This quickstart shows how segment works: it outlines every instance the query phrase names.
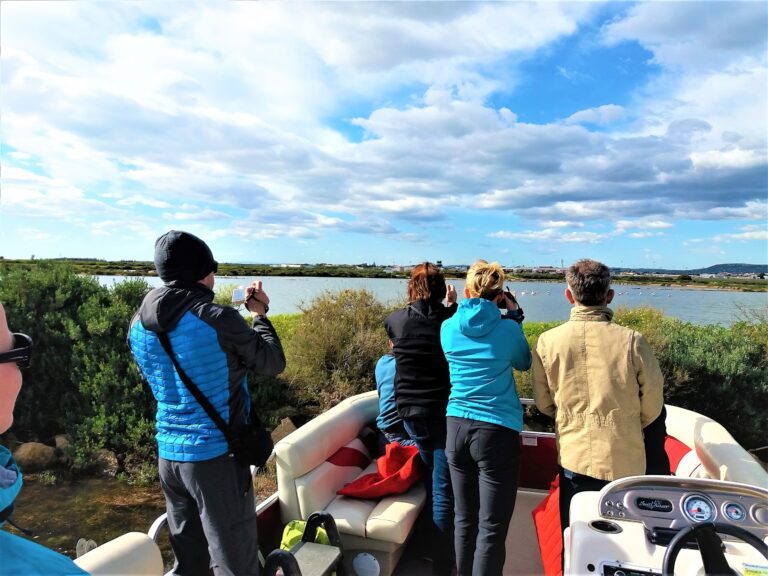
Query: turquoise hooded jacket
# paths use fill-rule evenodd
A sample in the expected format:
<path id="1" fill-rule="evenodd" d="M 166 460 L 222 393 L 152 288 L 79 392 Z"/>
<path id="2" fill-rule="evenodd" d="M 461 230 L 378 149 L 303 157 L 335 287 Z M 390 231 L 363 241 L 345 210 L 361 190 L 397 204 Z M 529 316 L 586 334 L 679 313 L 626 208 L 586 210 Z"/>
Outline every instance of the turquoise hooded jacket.
<path id="1" fill-rule="evenodd" d="M 471 298 L 462 300 L 455 315 L 444 322 L 441 328 L 441 344 L 449 365 L 451 389 L 446 415 L 492 423 L 522 432 L 522 409 L 518 396 L 513 375 L 513 369 L 524 371 L 531 367 L 531 353 L 520 324 L 511 319 L 503 318 L 499 309 L 495 303 L 481 298 Z"/>
<path id="2" fill-rule="evenodd" d="M 0 574 L 5 575 L 43 576 L 64 576 L 87 575 L 85 571 L 80 568 L 69 558 L 29 540 L 12 534 L 4 530 L 0 530 Z M 14 502 L 22 486 L 22 475 L 16 463 L 7 449 L 0 445 L 0 512 L 8 509 Z"/>

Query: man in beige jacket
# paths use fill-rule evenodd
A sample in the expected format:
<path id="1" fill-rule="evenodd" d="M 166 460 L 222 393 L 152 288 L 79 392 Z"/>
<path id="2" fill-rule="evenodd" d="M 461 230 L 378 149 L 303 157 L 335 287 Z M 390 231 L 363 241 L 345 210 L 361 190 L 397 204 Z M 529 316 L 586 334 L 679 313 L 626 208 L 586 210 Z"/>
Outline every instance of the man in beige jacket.
<path id="1" fill-rule="evenodd" d="M 613 311 L 607 307 L 615 293 L 610 287 L 611 270 L 601 262 L 580 259 L 567 270 L 565 297 L 573 305 L 569 321 L 542 334 L 533 353 L 533 385 L 535 402 L 540 411 L 555 419 L 560 469 L 560 513 L 562 530 L 569 525 L 569 508 L 572 497 L 579 492 L 600 489 L 614 479 L 646 473 L 646 444 L 650 442 L 648 473 L 668 473 L 669 464 L 663 451 L 664 436 L 663 377 L 654 353 L 642 335 L 635 331 L 612 323 Z M 650 464 L 661 456 L 666 462 L 666 469 Z"/>

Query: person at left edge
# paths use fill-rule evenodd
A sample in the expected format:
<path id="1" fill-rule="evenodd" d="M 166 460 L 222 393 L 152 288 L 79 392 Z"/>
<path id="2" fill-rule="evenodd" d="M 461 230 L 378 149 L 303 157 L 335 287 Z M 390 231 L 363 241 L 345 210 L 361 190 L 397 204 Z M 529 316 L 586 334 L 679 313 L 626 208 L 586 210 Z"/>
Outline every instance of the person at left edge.
<path id="1" fill-rule="evenodd" d="M 286 363 L 280 340 L 266 316 L 269 300 L 258 281 L 247 289 L 246 307 L 252 315 L 252 327 L 248 326 L 236 309 L 213 303 L 214 274 L 218 265 L 205 242 L 188 232 L 171 230 L 156 240 L 154 262 L 164 285 L 149 292 L 131 323 L 129 342 L 138 367 L 148 382 L 157 401 L 156 423 L 161 486 L 166 500 L 171 545 L 176 557 L 173 575 L 209 575 L 209 564 L 216 576 L 257 575 L 259 570 L 254 494 L 249 467 L 229 456 L 229 448 L 223 434 L 181 380 L 157 337 L 158 331 L 167 333 L 179 364 L 235 433 L 249 422 L 250 402 L 247 386 L 247 370 L 271 376 L 282 372 Z"/>
<path id="2" fill-rule="evenodd" d="M 80 568 L 69 558 L 24 538 L 12 534 L 4 530 L 0 530 L 0 574 L 12 576 L 44 576 L 82 575 L 87 573 Z M 28 365 L 32 351 L 32 340 L 22 334 L 13 334 L 8 330 L 4 307 L 0 303 L 0 434 L 6 432 L 13 424 L 13 410 L 22 385 L 22 376 L 19 366 Z M 22 486 L 22 474 L 8 449 L 0 445 L 0 527 L 6 522 L 13 512 L 14 502 Z"/>

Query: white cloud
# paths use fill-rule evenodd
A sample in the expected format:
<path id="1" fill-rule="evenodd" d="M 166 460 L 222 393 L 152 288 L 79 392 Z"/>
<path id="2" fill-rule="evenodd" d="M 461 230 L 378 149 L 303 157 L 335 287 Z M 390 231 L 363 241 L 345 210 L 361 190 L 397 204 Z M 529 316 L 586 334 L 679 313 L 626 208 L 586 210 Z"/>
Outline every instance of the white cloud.
<path id="1" fill-rule="evenodd" d="M 759 166 L 765 163 L 765 153 L 757 150 L 728 149 L 723 150 L 710 150 L 699 152 L 692 152 L 691 159 L 695 168 L 713 168 L 717 169 L 726 168 L 743 168 Z"/>
<path id="2" fill-rule="evenodd" d="M 765 136 L 768 75 L 764 50 L 765 29 L 747 18 L 765 7 L 657 3 L 633 5 L 604 28 L 606 42 L 636 41 L 651 51 L 661 69 L 648 86 L 619 102 L 580 110 L 562 121 L 534 123 L 512 107 L 520 83 L 518 63 L 551 49 L 557 40 L 574 34 L 602 9 L 589 3 L 186 3 L 184 11 L 165 3 L 7 3 L 3 5 L 3 145 L 9 150 L 2 174 L 3 209 L 15 217 L 50 216 L 85 227 L 84 214 L 103 220 L 94 233 L 107 234 L 109 222 L 136 220 L 135 233 L 147 235 L 152 226 L 183 221 L 215 237 L 315 239 L 333 231 L 425 240 L 410 229 L 424 221 L 432 230 L 476 212 L 514 216 L 536 230 L 498 232 L 517 239 L 598 242 L 621 235 L 649 237 L 671 227 L 675 219 L 765 219 L 768 164 Z M 557 63 L 551 73 L 573 78 L 577 72 Z M 743 34 L 726 33 L 743 25 Z"/>
<path id="3" fill-rule="evenodd" d="M 659 220 L 654 220 L 642 219 L 633 221 L 625 220 L 618 220 L 615 224 L 617 232 L 622 232 L 629 229 L 638 228 L 642 230 L 655 230 L 672 228 L 674 225 L 670 222 Z"/>
<path id="4" fill-rule="evenodd" d="M 611 44 L 631 39 L 637 40 L 653 52 L 655 60 L 662 66 L 686 70 L 693 68 L 718 68 L 743 57 L 744 53 L 758 53 L 765 48 L 766 34 L 765 24 L 768 11 L 762 2 L 647 2 L 631 6 L 626 16 L 609 23 L 604 29 L 605 40 Z"/>
<path id="5" fill-rule="evenodd" d="M 611 235 L 585 231 L 562 232 L 562 230 L 551 228 L 547 228 L 539 230 L 532 230 L 519 232 L 503 231 L 498 231 L 487 235 L 492 238 L 507 240 L 518 240 L 528 243 L 546 241 L 577 244 L 575 243 L 598 244 L 608 239 Z"/>
<path id="6" fill-rule="evenodd" d="M 567 118 L 564 122 L 567 124 L 575 124 L 588 123 L 602 125 L 606 125 L 615 122 L 624 118 L 626 114 L 625 108 L 614 104 L 609 104 L 594 108 L 578 111 Z"/>
<path id="7" fill-rule="evenodd" d="M 714 242 L 716 242 L 749 241 L 764 241 L 768 240 L 768 229 L 764 226 L 760 227 L 751 225 L 743 228 L 741 232 L 724 234 L 720 234 L 713 237 Z"/>
<path id="8" fill-rule="evenodd" d="M 139 195 L 131 195 L 131 196 L 120 199 L 116 201 L 116 205 L 127 206 L 133 206 L 138 204 L 156 208 L 167 208 L 171 206 L 169 202 L 152 198 L 150 197 Z"/>

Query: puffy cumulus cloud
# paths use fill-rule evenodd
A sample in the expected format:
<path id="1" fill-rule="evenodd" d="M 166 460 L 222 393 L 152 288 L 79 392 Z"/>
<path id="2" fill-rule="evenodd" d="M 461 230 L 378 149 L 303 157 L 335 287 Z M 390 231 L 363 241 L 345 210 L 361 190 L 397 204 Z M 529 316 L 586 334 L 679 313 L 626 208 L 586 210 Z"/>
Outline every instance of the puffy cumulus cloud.
<path id="1" fill-rule="evenodd" d="M 578 124 L 585 123 L 603 125 L 609 124 L 615 122 L 624 118 L 626 114 L 625 109 L 621 106 L 610 104 L 594 108 L 578 111 L 567 118 L 564 122 L 567 124 Z"/>
<path id="2" fill-rule="evenodd" d="M 633 116 L 638 119 L 638 127 L 648 133 L 658 133 L 674 121 L 689 118 L 705 120 L 712 127 L 711 134 L 698 134 L 711 150 L 719 144 L 741 142 L 741 148 L 757 150 L 765 158 L 765 126 L 768 121 L 768 55 L 764 49 L 768 40 L 768 9 L 763 2 L 721 2 L 650 2 L 633 5 L 626 12 L 603 27 L 603 38 L 610 46 L 622 42 L 637 42 L 653 54 L 653 61 L 660 66 L 659 74 L 636 96 Z M 740 141 L 750 140 L 749 144 Z"/>
<path id="3" fill-rule="evenodd" d="M 85 214 L 103 218 L 110 213 L 114 214 L 118 212 L 103 201 L 91 198 L 81 189 L 65 180 L 52 178 L 16 166 L 4 166 L 2 176 L 2 200 L 4 209 L 12 211 L 15 216 L 26 217 L 40 215 L 65 220 L 81 220 Z"/>
<path id="4" fill-rule="evenodd" d="M 764 54 L 767 31 L 768 7 L 762 2 L 721 1 L 717 2 L 640 3 L 629 8 L 626 15 L 606 25 L 604 29 L 604 36 L 607 42 L 614 43 L 629 40 L 636 40 L 652 50 L 655 60 L 664 67 L 689 70 L 693 67 L 715 69 L 741 59 L 747 54 Z"/>
<path id="5" fill-rule="evenodd" d="M 491 238 L 595 243 L 621 235 L 641 237 L 665 232 L 675 219 L 764 219 L 768 162 L 764 130 L 766 123 L 766 67 L 759 27 L 746 21 L 765 7 L 659 3 L 630 6 L 603 29 L 607 43 L 635 41 L 649 49 L 662 70 L 650 85 L 623 101 L 582 110 L 561 121 L 536 124 L 490 97 L 516 90 L 516 65 L 592 21 L 601 9 L 590 3 L 199 3 L 179 9 L 163 3 L 10 3 L 3 6 L 3 210 L 15 217 L 42 215 L 83 223 L 83 213 L 101 221 L 93 233 L 106 233 L 108 222 L 133 219 L 136 233 L 148 237 L 150 227 L 182 221 L 211 237 L 313 240 L 331 232 L 371 234 L 422 241 L 428 236 L 409 230 L 418 222 L 449 225 L 469 213 L 511 213 L 530 222 L 527 231 L 501 230 Z M 683 49 L 713 55 L 679 71 Z M 682 29 L 687 18 L 689 27 L 712 27 L 712 37 Z M 713 29 L 716 21 L 727 31 L 746 25 L 744 37 Z"/>

